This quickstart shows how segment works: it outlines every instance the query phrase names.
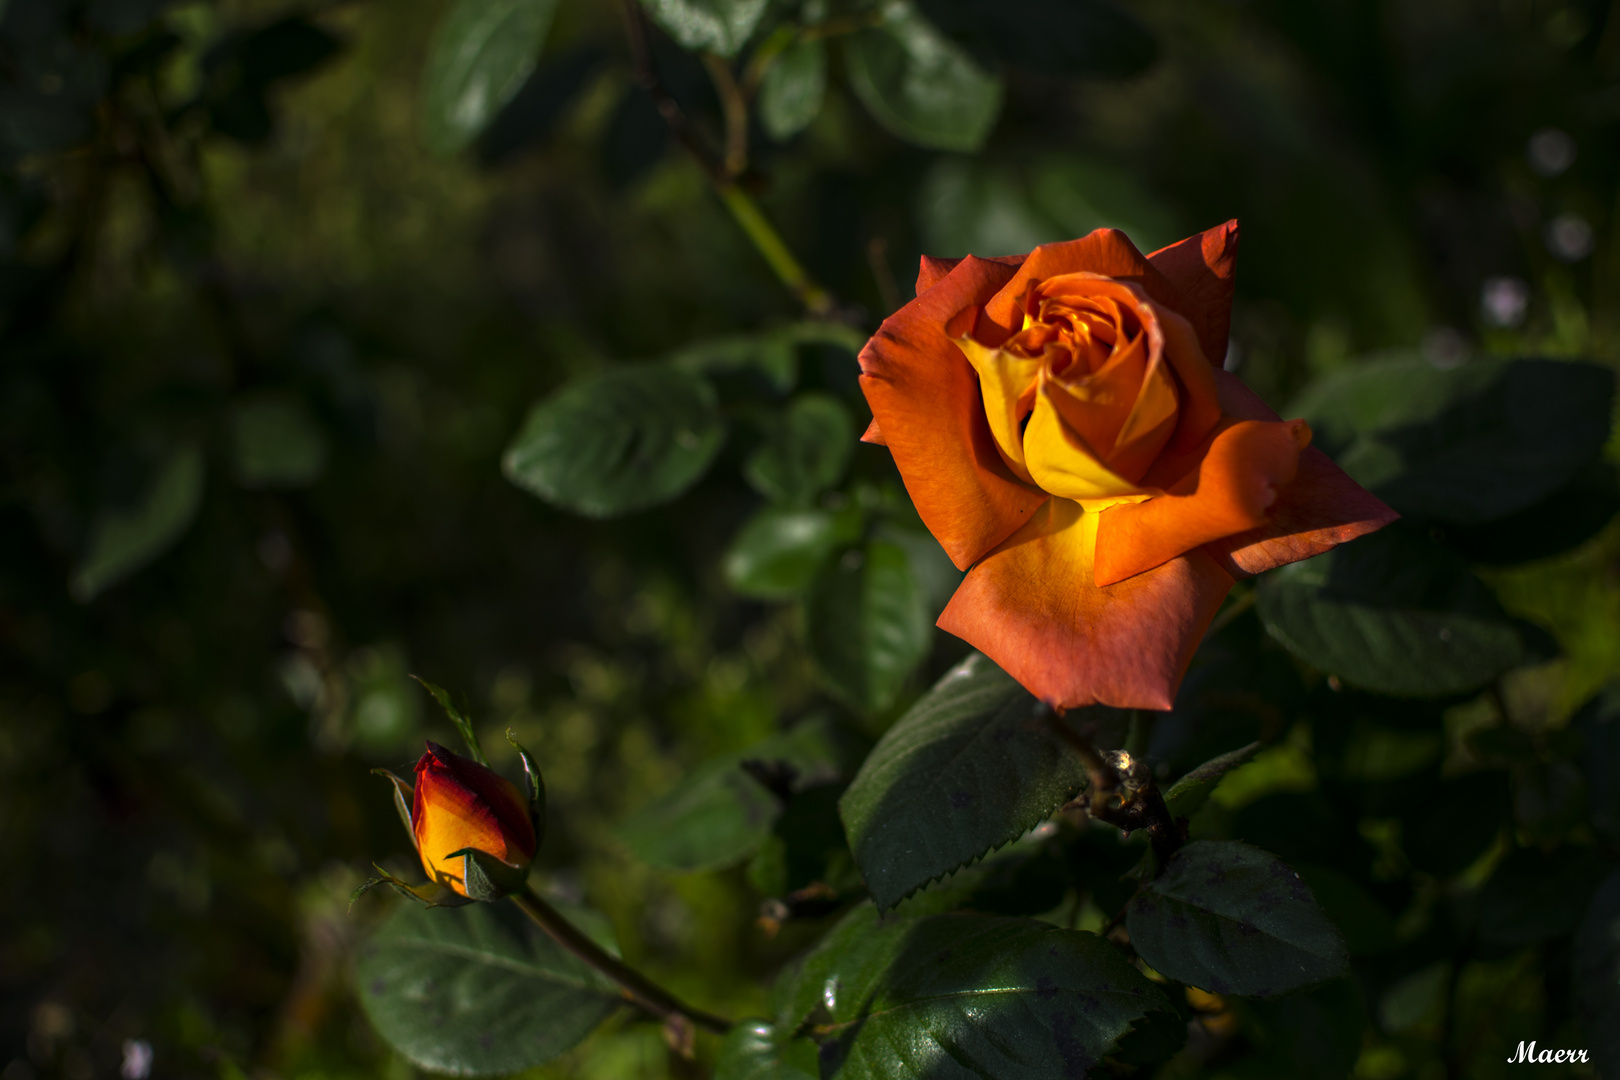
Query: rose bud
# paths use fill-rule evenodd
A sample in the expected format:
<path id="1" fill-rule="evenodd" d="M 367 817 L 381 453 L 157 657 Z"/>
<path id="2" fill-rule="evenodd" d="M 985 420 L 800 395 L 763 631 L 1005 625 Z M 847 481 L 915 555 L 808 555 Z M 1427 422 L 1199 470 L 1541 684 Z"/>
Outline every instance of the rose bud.
<path id="1" fill-rule="evenodd" d="M 914 299 L 886 320 L 860 353 L 861 384 L 875 419 L 864 440 L 887 445 L 923 521 L 965 576 L 938 624 L 973 644 L 1042 700 L 1060 709 L 1098 703 L 1125 708 L 1170 709 L 1193 652 L 1235 580 L 1314 555 L 1385 525 L 1397 516 L 1313 447 L 1304 421 L 1282 421 L 1222 363 L 1227 347 L 1237 244 L 1235 220 L 1144 257 L 1118 230 L 1101 229 L 1076 241 L 1043 245 L 1024 257 L 923 259 Z"/>
<path id="2" fill-rule="evenodd" d="M 538 803 L 524 796 L 514 784 L 482 764 L 428 741 L 426 753 L 418 760 L 410 821 L 422 864 L 431 880 L 475 900 L 493 900 L 522 888 L 538 846 Z"/>

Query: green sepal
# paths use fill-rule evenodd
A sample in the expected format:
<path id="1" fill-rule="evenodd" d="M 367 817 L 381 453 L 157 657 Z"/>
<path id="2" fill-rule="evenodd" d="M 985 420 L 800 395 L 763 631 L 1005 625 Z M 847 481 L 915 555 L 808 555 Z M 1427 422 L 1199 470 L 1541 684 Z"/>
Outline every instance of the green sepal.
<path id="1" fill-rule="evenodd" d="M 382 776 L 391 781 L 394 787 L 394 800 L 396 809 L 401 819 L 414 850 L 418 847 L 412 817 L 412 803 L 414 799 L 414 787 L 388 769 L 376 768 L 371 771 L 373 775 Z"/>
<path id="2" fill-rule="evenodd" d="M 547 822 L 546 792 L 543 777 L 538 764 L 526 748 L 518 742 L 512 729 L 508 728 L 505 736 L 519 755 L 526 775 L 532 827 L 535 835 L 535 850 L 538 851 L 543 840 Z"/>
<path id="3" fill-rule="evenodd" d="M 455 707 L 447 691 L 417 676 L 410 676 L 421 685 L 444 710 L 466 745 L 471 757 L 480 764 L 489 767 L 489 762 L 481 748 L 469 717 Z"/>
<path id="4" fill-rule="evenodd" d="M 522 890 L 527 884 L 527 868 L 505 862 L 488 853 L 472 848 L 465 848 L 448 854 L 445 858 L 463 857 L 464 863 L 463 883 L 470 898 L 481 901 L 495 901 Z"/>
<path id="5" fill-rule="evenodd" d="M 414 900 L 426 907 L 451 907 L 464 906 L 472 901 L 447 886 L 431 881 L 413 885 L 393 875 L 374 864 L 374 868 L 380 876 L 368 879 L 357 888 L 351 896 L 349 907 L 350 912 L 359 899 L 374 888 L 385 884 L 394 888 L 397 892 Z"/>

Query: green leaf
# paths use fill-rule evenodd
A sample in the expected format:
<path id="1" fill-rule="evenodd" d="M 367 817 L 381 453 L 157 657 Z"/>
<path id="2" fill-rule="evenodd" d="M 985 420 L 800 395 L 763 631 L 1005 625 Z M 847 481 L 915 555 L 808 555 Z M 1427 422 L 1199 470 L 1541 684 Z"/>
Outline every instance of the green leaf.
<path id="1" fill-rule="evenodd" d="M 818 509 L 798 510 L 767 506 L 756 513 L 737 534 L 722 560 L 722 571 L 729 585 L 742 595 L 764 599 L 782 599 L 798 595 L 807 588 L 829 555 L 859 538 L 861 514 L 854 506 L 836 514 Z"/>
<path id="2" fill-rule="evenodd" d="M 897 136 L 926 147 L 970 152 L 978 149 L 991 132 L 1000 108 L 1003 90 L 1000 80 L 982 71 L 962 48 L 947 38 L 907 0 L 890 0 L 881 7 L 882 23 L 849 36 L 842 47 L 848 76 L 855 94 L 878 121 Z"/>
<path id="3" fill-rule="evenodd" d="M 810 648 L 822 678 L 832 692 L 859 711 L 879 712 L 894 701 L 912 672 L 927 657 L 932 635 L 924 598 L 904 550 L 895 544 L 878 541 L 846 552 L 843 557 L 825 565 L 816 578 L 805 605 Z"/>
<path id="4" fill-rule="evenodd" d="M 356 985 L 362 1008 L 383 1039 L 412 1064 L 427 1070 L 466 1076 L 500 1076 L 539 1065 L 572 1047 L 618 1007 L 622 1001 L 613 984 L 565 951 L 508 904 L 476 904 L 451 910 L 399 905 L 372 939 L 362 946 L 356 966 Z"/>
<path id="5" fill-rule="evenodd" d="M 558 506 L 589 517 L 609 518 L 669 501 L 686 491 L 708 470 L 725 436 L 714 390 L 702 376 L 667 366 L 645 364 L 628 366 L 574 382 L 535 405 L 503 458 L 504 473 L 513 483 Z"/>
<path id="6" fill-rule="evenodd" d="M 789 327 L 765 333 L 733 336 L 706 340 L 689 346 L 670 355 L 667 362 L 674 368 L 700 374 L 719 374 L 753 371 L 763 377 L 767 386 L 777 394 L 786 394 L 798 380 L 797 328 Z"/>
<path id="7" fill-rule="evenodd" d="M 1517 946 L 1566 935 L 1576 928 L 1588 903 L 1609 867 L 1592 851 L 1567 846 L 1550 853 L 1532 848 L 1518 848 L 1508 854 L 1497 867 L 1479 894 L 1479 935 L 1488 942 Z"/>
<path id="8" fill-rule="evenodd" d="M 483 752 L 470 718 L 456 707 L 447 691 L 436 685 L 413 675 L 412 678 L 419 683 L 442 708 L 462 739 L 470 756 L 480 764 L 489 767 L 489 761 Z"/>
<path id="9" fill-rule="evenodd" d="M 1202 808 L 1227 773 L 1249 762 L 1260 749 L 1261 743 L 1254 742 L 1245 746 L 1218 756 L 1198 766 L 1178 779 L 1165 795 L 1166 804 L 1172 818 L 1190 817 Z"/>
<path id="10" fill-rule="evenodd" d="M 1582 706 L 1571 721 L 1573 727 L 1581 733 L 1583 745 L 1579 760 L 1584 776 L 1592 823 L 1599 831 L 1612 838 L 1620 838 L 1620 681 L 1612 682 Z"/>
<path id="11" fill-rule="evenodd" d="M 1185 1025 L 1164 993 L 1133 968 L 1118 949 L 1095 935 L 1061 929 L 1035 920 L 962 914 L 880 919 L 874 907 L 863 905 L 847 916 L 805 960 L 777 1028 L 790 1031 L 809 1021 L 811 1035 L 819 1042 L 822 1073 L 844 1080 L 899 1080 L 925 1076 L 1080 1077 L 1129 1038 L 1133 1060 L 1149 1060 L 1173 1052 L 1185 1035 Z"/>
<path id="12" fill-rule="evenodd" d="M 818 1080 L 820 1073 L 815 1044 L 806 1039 L 793 1039 L 780 1033 L 770 1022 L 761 1020 L 744 1020 L 736 1024 L 722 1041 L 715 1065 L 714 1080 Z"/>
<path id="13" fill-rule="evenodd" d="M 832 395 L 814 392 L 798 395 L 781 414 L 771 418 L 765 441 L 744 463 L 743 476 L 756 491 L 775 502 L 793 506 L 805 506 L 842 477 L 857 441 L 848 409 Z"/>
<path id="14" fill-rule="evenodd" d="M 1608 876 L 1587 907 L 1575 937 L 1573 946 L 1575 1003 L 1585 1023 L 1590 1055 L 1603 1067 L 1620 1060 L 1620 870 Z"/>
<path id="15" fill-rule="evenodd" d="M 1317 442 L 1353 477 L 1405 515 L 1469 525 L 1489 521 L 1523 510 L 1560 489 L 1597 458 L 1610 432 L 1615 376 L 1608 368 L 1583 362 L 1540 360 L 1481 360 L 1443 371 L 1419 359 L 1395 359 L 1351 366 L 1314 384 L 1288 411 L 1311 421 Z"/>
<path id="16" fill-rule="evenodd" d="M 758 102 L 760 121 L 770 137 L 779 142 L 785 141 L 806 128 L 820 112 L 823 104 L 827 74 L 827 53 L 823 40 L 794 40 L 779 53 L 766 70 L 760 85 Z"/>
<path id="17" fill-rule="evenodd" d="M 1356 879 L 1329 866 L 1310 864 L 1295 864 L 1294 868 L 1328 916 L 1343 934 L 1349 952 L 1353 955 L 1375 954 L 1389 951 L 1399 944 L 1396 920 Z"/>
<path id="18" fill-rule="evenodd" d="M 884 735 L 868 756 L 839 805 L 856 862 L 878 907 L 888 909 L 915 890 L 1027 832 L 1084 789 L 1087 774 L 1072 751 L 1049 731 L 1041 703 L 986 657 L 975 653 L 951 670 Z"/>
<path id="19" fill-rule="evenodd" d="M 1133 946 L 1146 963 L 1171 978 L 1214 993 L 1270 997 L 1339 976 L 1347 966 L 1346 946 L 1297 873 L 1264 851 L 1237 842 L 1195 841 L 1180 849 L 1127 907 L 1127 926 Z"/>
<path id="20" fill-rule="evenodd" d="M 1384 694 L 1436 697 L 1475 690 L 1512 668 L 1539 658 L 1535 638 L 1502 610 L 1491 591 L 1448 552 L 1398 524 L 1346 544 L 1325 555 L 1286 566 L 1262 577 L 1258 585 L 1258 611 L 1270 634 L 1301 659 L 1351 685 Z"/>
<path id="21" fill-rule="evenodd" d="M 159 468 L 139 503 L 129 508 L 104 510 L 98 517 L 85 554 L 70 578 L 70 593 L 78 602 L 85 603 L 157 558 L 183 534 L 195 516 L 202 497 L 205 469 L 201 453 L 196 447 L 186 447 L 172 452 Z"/>
<path id="22" fill-rule="evenodd" d="M 235 476 L 241 485 L 250 488 L 292 488 L 308 485 L 319 477 L 324 468 L 327 450 L 321 431 L 300 400 L 283 395 L 266 395 L 239 403 L 230 417 Z"/>
<path id="23" fill-rule="evenodd" d="M 557 0 L 457 0 L 433 39 L 423 81 L 423 119 L 426 142 L 434 153 L 449 155 L 463 148 L 480 134 L 531 73 L 552 21 Z"/>
<path id="24" fill-rule="evenodd" d="M 782 811 L 782 802 L 741 767 L 744 761 L 784 762 L 796 772 L 796 786 L 807 786 L 837 776 L 837 756 L 823 724 L 810 723 L 753 744 L 745 750 L 715 758 L 696 768 L 673 788 L 646 805 L 617 826 L 617 835 L 638 858 L 652 866 L 685 872 L 717 868 L 736 863 L 760 848 Z"/>
<path id="25" fill-rule="evenodd" d="M 688 50 L 711 52 L 727 58 L 735 56 L 753 34 L 768 7 L 768 0 L 640 0 L 643 6 L 654 21 L 682 46 Z"/>
<path id="26" fill-rule="evenodd" d="M 906 552 L 912 572 L 922 593 L 926 612 L 931 620 L 935 620 L 947 605 L 963 579 L 964 573 L 957 569 L 938 542 L 918 520 L 914 525 L 900 525 L 893 521 L 881 521 L 871 533 L 875 539 L 895 544 Z"/>

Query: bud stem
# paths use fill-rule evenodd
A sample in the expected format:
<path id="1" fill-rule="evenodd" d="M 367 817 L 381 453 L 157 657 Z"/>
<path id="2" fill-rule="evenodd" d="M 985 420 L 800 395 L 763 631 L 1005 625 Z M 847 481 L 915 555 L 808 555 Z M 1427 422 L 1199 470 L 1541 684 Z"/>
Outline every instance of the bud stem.
<path id="1" fill-rule="evenodd" d="M 719 1034 L 727 1032 L 733 1026 L 728 1020 L 687 1006 L 672 994 L 608 953 L 572 924 L 533 890 L 532 886 L 525 886 L 524 890 L 511 896 L 512 902 L 562 947 L 616 983 L 632 1003 L 663 1021 L 684 1020 L 695 1026 Z"/>
<path id="2" fill-rule="evenodd" d="M 1161 866 L 1187 841 L 1181 828 L 1171 816 L 1162 794 L 1139 763 L 1133 764 L 1129 754 L 1104 755 L 1084 736 L 1053 710 L 1046 709 L 1046 720 L 1054 734 L 1071 748 L 1080 759 L 1088 775 L 1088 790 L 1083 804 L 1092 817 L 1128 831 L 1146 829 Z M 1131 772 L 1130 776 L 1122 775 L 1121 767 Z"/>

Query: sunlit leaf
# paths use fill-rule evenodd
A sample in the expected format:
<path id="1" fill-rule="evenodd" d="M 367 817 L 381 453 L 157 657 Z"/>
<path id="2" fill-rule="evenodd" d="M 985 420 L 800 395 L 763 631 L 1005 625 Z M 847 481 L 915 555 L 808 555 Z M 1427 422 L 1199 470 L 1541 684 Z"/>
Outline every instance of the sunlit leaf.
<path id="1" fill-rule="evenodd" d="M 1001 107 L 1002 91 L 1000 80 L 984 72 L 963 49 L 945 36 L 907 0 L 889 0 L 880 8 L 882 23 L 849 36 L 844 45 L 844 58 L 851 86 L 859 99 L 880 123 L 903 139 L 932 148 L 963 151 L 977 150 L 989 135 Z"/>
<path id="2" fill-rule="evenodd" d="M 475 139 L 523 84 L 534 67 L 556 8 L 556 0 L 457 0 L 433 40 L 423 80 L 423 122 L 427 144 L 435 153 L 450 154 L 463 148 Z"/>
<path id="3" fill-rule="evenodd" d="M 1086 775 L 1075 754 L 1047 727 L 1040 702 L 985 656 L 974 654 L 951 670 L 887 732 L 867 758 L 841 802 L 841 812 L 857 864 L 879 908 L 888 908 L 921 886 L 1013 840 L 1047 818 L 1085 786 Z"/>
<path id="4" fill-rule="evenodd" d="M 70 578 L 70 593 L 81 602 L 86 602 L 150 562 L 171 546 L 188 529 L 202 498 L 205 468 L 200 450 L 188 446 L 172 453 L 161 465 L 138 503 L 128 508 L 108 509 L 98 516 L 86 553 Z"/>
<path id="5" fill-rule="evenodd" d="M 745 1020 L 736 1024 L 723 1040 L 715 1065 L 714 1080 L 817 1080 L 820 1075 L 816 1045 L 808 1039 L 794 1039 L 778 1031 L 770 1022 L 762 1020 Z"/>
<path id="6" fill-rule="evenodd" d="M 790 509 L 766 506 L 754 515 L 738 533 L 722 559 L 722 569 L 728 584 L 743 595 L 765 599 L 782 599 L 800 594 L 807 588 L 828 556 L 859 538 L 860 512 L 852 508 L 838 513 L 817 509 Z"/>
<path id="7" fill-rule="evenodd" d="M 668 366 L 645 364 L 623 367 L 569 384 L 533 407 L 502 461 L 509 480 L 558 506 L 592 518 L 612 517 L 669 501 L 684 492 L 706 472 L 725 436 L 713 388 L 701 376 Z"/>
<path id="8" fill-rule="evenodd" d="M 466 1076 L 498 1076 L 533 1067 L 571 1048 L 623 1003 L 616 987 L 531 924 L 512 905 L 482 903 L 451 909 L 399 904 L 379 931 L 361 947 L 354 974 L 360 1004 L 379 1034 L 404 1058 L 422 1069 Z"/>
<path id="9" fill-rule="evenodd" d="M 1205 762 L 1179 778 L 1165 794 L 1165 800 L 1172 818 L 1190 817 L 1202 808 L 1215 788 L 1227 773 L 1249 762 L 1260 749 L 1260 743 L 1254 742 Z"/>
<path id="10" fill-rule="evenodd" d="M 1127 926 L 1133 946 L 1146 963 L 1171 978 L 1214 993 L 1267 997 L 1281 994 L 1337 976 L 1346 969 L 1346 944 L 1297 874 L 1267 852 L 1236 842 L 1196 841 L 1181 848 L 1132 901 L 1127 910 Z"/>
<path id="11" fill-rule="evenodd" d="M 654 21 L 682 46 L 690 50 L 712 52 L 724 57 L 734 56 L 753 34 L 768 6 L 768 0 L 640 0 L 643 6 Z"/>
<path id="12" fill-rule="evenodd" d="M 876 713 L 893 702 L 913 671 L 926 657 L 933 636 L 922 592 L 903 549 L 891 543 L 872 542 L 825 565 L 813 583 L 805 606 L 810 649 L 823 679 L 832 691 L 855 708 Z"/>
<path id="13" fill-rule="evenodd" d="M 775 58 L 767 69 L 760 85 L 758 104 L 760 119 L 767 133 L 776 141 L 784 141 L 806 128 L 820 112 L 824 100 L 827 72 L 827 50 L 822 40 L 794 40 Z"/>

